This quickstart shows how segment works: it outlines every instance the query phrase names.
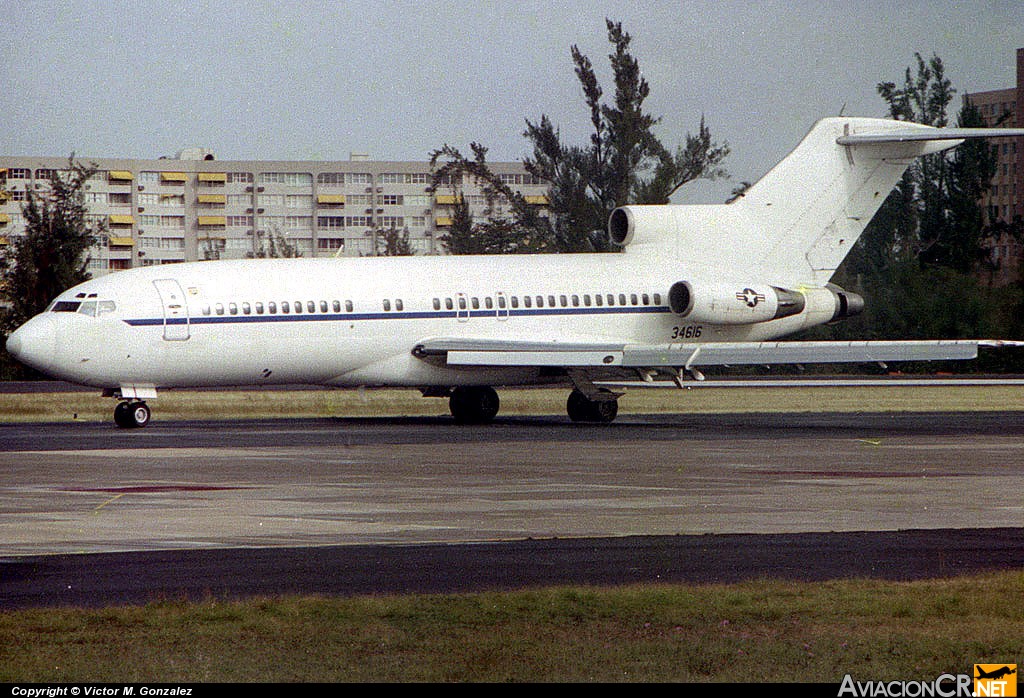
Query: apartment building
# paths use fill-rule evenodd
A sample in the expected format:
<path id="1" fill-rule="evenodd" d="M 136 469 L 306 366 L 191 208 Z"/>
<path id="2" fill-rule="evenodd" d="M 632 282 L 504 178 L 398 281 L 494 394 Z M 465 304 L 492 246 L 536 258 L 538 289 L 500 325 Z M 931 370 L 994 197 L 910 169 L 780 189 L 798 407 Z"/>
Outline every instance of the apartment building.
<path id="1" fill-rule="evenodd" d="M 1024 215 L 1024 167 L 1019 167 L 1020 158 L 1024 153 L 1024 138 L 1001 138 L 990 140 L 997 159 L 997 171 L 988 194 L 983 202 L 988 223 L 1002 222 L 1007 224 Z M 1024 127 L 1024 47 L 1016 50 L 1016 86 L 1012 88 L 966 94 L 965 98 L 978 107 L 987 125 L 1014 128 Z M 1003 234 L 989 246 L 988 257 L 990 270 L 985 279 L 995 285 L 1004 285 L 1020 278 L 1021 265 L 1024 254 L 1021 243 L 1009 234 Z"/>
<path id="2" fill-rule="evenodd" d="M 429 163 L 373 161 L 355 154 L 347 161 L 218 161 L 210 151 L 188 148 L 173 158 L 149 160 L 80 158 L 84 164 L 93 164 L 99 169 L 87 184 L 86 199 L 90 218 L 106 224 L 106 233 L 91 252 L 90 271 L 94 276 L 134 267 L 196 260 L 246 258 L 267 250 L 271 242 L 285 241 L 305 257 L 368 256 L 380 253 L 383 232 L 390 230 L 407 231 L 414 254 L 444 254 L 444 247 L 439 238 L 452 223 L 453 206 L 465 200 L 474 216 L 483 216 L 489 204 L 475 181 L 444 182 L 435 189 Z M 44 191 L 53 172 L 67 167 L 67 158 L 0 156 L 0 180 L 7 198 L 0 197 L 0 245 L 7 245 L 25 230 L 21 210 L 29 190 Z M 497 162 L 490 166 L 512 190 L 522 193 L 531 204 L 544 207 L 548 202 L 546 185 L 528 174 L 521 163 Z"/>

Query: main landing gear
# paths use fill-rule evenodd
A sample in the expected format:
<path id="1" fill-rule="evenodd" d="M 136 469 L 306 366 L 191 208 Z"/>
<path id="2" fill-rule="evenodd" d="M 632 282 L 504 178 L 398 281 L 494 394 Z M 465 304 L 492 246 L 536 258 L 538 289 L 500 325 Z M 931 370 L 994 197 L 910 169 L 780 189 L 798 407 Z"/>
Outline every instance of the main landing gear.
<path id="1" fill-rule="evenodd" d="M 603 389 L 598 392 L 593 399 L 587 397 L 581 390 L 574 389 L 570 394 L 567 401 L 567 414 L 573 422 L 611 423 L 617 415 L 617 395 L 608 390 Z"/>
<path id="2" fill-rule="evenodd" d="M 486 386 L 466 386 L 453 388 L 449 396 L 449 408 L 456 422 L 460 424 L 485 424 L 491 422 L 498 413 L 500 404 L 498 395 L 493 388 Z M 596 390 L 590 398 L 579 389 L 574 389 L 567 400 L 567 413 L 572 422 L 611 423 L 617 415 L 617 400 L 619 395 L 605 389 Z"/>
<path id="3" fill-rule="evenodd" d="M 118 427 L 125 428 L 140 428 L 145 426 L 149 423 L 151 416 L 150 408 L 142 401 L 123 401 L 118 404 L 114 412 L 114 420 Z"/>
<path id="4" fill-rule="evenodd" d="M 458 424 L 482 424 L 489 423 L 498 413 L 500 402 L 496 391 L 488 386 L 468 386 L 453 388 L 449 398 L 450 411 Z"/>

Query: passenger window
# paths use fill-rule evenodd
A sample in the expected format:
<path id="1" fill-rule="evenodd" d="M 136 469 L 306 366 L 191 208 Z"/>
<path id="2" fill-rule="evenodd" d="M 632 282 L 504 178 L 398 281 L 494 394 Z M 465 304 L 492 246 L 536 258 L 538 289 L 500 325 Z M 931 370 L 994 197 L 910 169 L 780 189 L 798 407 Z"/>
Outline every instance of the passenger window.
<path id="1" fill-rule="evenodd" d="M 390 311 L 391 309 L 391 305 L 390 300 L 386 299 L 384 300 L 383 301 L 383 307 L 384 311 Z"/>
<path id="2" fill-rule="evenodd" d="M 340 301 L 336 300 L 334 300 L 332 306 L 333 312 L 337 313 L 341 311 L 341 305 Z"/>
<path id="3" fill-rule="evenodd" d="M 307 312 L 311 314 L 316 312 L 316 305 L 314 301 L 307 301 L 306 308 L 307 308 Z"/>
<path id="4" fill-rule="evenodd" d="M 610 306 L 614 306 L 615 304 L 614 294 L 607 294 L 607 305 Z"/>
<path id="5" fill-rule="evenodd" d="M 643 305 L 650 305 L 650 299 L 649 294 L 645 293 L 643 294 L 642 295 L 642 301 Z"/>
<path id="6" fill-rule="evenodd" d="M 404 304 L 402 300 L 400 299 L 396 299 L 395 304 L 396 311 L 400 311 L 404 310 Z"/>
<path id="7" fill-rule="evenodd" d="M 433 298 L 433 306 L 434 310 L 440 310 L 441 306 L 439 298 Z"/>
<path id="8" fill-rule="evenodd" d="M 635 293 L 630 296 L 631 305 L 635 305 L 634 306 L 638 304 L 638 298 L 636 294 Z"/>
<path id="9" fill-rule="evenodd" d="M 514 309 L 519 307 L 519 301 L 518 296 L 512 296 L 510 300 L 511 300 L 511 307 Z M 501 302 L 501 307 L 504 307 L 504 300 L 502 297 Z"/>
<path id="10" fill-rule="evenodd" d="M 660 306 L 661 304 L 661 298 L 660 293 L 654 293 L 653 296 L 654 304 Z"/>
<path id="11" fill-rule="evenodd" d="M 229 304 L 228 308 L 230 315 L 237 315 L 238 311 L 238 307 L 237 304 L 233 302 Z"/>
<path id="12" fill-rule="evenodd" d="M 595 294 L 594 298 L 596 306 L 602 306 L 603 304 L 603 298 L 601 294 Z"/>
<path id="13" fill-rule="evenodd" d="M 252 314 L 251 313 L 251 305 L 247 302 L 243 302 L 241 308 L 242 306 L 242 310 L 243 314 L 248 315 Z"/>
<path id="14" fill-rule="evenodd" d="M 290 310 L 290 306 L 288 301 L 283 301 L 281 304 L 281 310 L 282 314 L 289 314 Z"/>
<path id="15" fill-rule="evenodd" d="M 325 301 L 321 301 L 320 304 L 320 310 L 323 314 L 328 312 L 328 303 Z"/>
<path id="16" fill-rule="evenodd" d="M 269 302 L 268 305 L 268 312 L 271 314 L 276 314 L 277 312 L 277 307 L 275 302 Z"/>
<path id="17" fill-rule="evenodd" d="M 619 305 L 626 305 L 626 298 L 625 294 L 619 294 Z"/>
<path id="18" fill-rule="evenodd" d="M 563 308 L 568 306 L 567 297 L 566 295 L 561 295 L 559 299 L 560 300 L 560 304 Z"/>
<path id="19" fill-rule="evenodd" d="M 465 297 L 460 296 L 458 299 L 458 306 L 460 310 L 465 310 L 467 306 L 466 305 L 466 301 Z"/>
<path id="20" fill-rule="evenodd" d="M 445 306 L 447 310 L 452 310 L 453 308 L 453 303 L 452 299 L 449 297 L 445 299 Z"/>
<path id="21" fill-rule="evenodd" d="M 491 297 L 485 297 L 485 305 L 486 309 L 492 309 L 493 307 L 493 302 Z"/>
<path id="22" fill-rule="evenodd" d="M 547 298 L 548 307 L 552 307 L 552 308 L 556 306 L 555 300 L 555 296 L 550 294 Z"/>
<path id="23" fill-rule="evenodd" d="M 224 313 L 224 307 L 222 303 L 217 303 L 215 306 L 215 311 L 218 316 L 223 315 Z"/>
<path id="24" fill-rule="evenodd" d="M 255 309 L 257 314 L 262 315 L 264 311 L 264 307 L 262 302 L 257 302 L 255 305 Z"/>
<path id="25" fill-rule="evenodd" d="M 480 308 L 480 306 L 478 297 L 472 297 L 471 300 L 471 304 L 473 309 L 475 310 Z"/>
<path id="26" fill-rule="evenodd" d="M 345 303 L 346 312 L 352 312 L 353 310 L 353 304 L 351 300 L 347 300 Z"/>
<path id="27" fill-rule="evenodd" d="M 202 308 L 202 315 L 207 316 L 211 315 L 212 311 L 211 307 L 208 305 L 204 305 Z"/>
<path id="28" fill-rule="evenodd" d="M 532 297 L 531 297 L 527 295 L 523 299 L 524 305 L 527 309 L 528 308 L 532 307 Z"/>

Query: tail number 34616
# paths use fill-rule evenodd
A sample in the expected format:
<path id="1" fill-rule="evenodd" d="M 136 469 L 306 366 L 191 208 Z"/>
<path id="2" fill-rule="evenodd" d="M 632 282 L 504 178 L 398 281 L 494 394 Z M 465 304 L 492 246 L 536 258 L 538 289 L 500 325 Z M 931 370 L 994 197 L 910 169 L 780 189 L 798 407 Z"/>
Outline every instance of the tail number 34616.
<path id="1" fill-rule="evenodd" d="M 702 325 L 686 325 L 684 326 L 677 326 L 672 328 L 671 337 L 673 339 L 690 339 L 699 338 L 702 333 Z"/>

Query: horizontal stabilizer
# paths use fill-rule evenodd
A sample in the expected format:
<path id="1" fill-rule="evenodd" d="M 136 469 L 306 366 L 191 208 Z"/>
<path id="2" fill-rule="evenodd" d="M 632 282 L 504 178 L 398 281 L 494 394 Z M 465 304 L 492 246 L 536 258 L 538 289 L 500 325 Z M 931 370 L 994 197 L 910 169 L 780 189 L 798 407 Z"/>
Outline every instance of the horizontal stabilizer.
<path id="1" fill-rule="evenodd" d="M 873 133 L 863 133 L 841 136 L 835 141 L 840 145 L 847 146 L 928 141 L 959 141 L 974 138 L 1024 137 L 1024 129 L 992 128 L 924 128 L 918 127 L 900 130 L 880 131 Z"/>

